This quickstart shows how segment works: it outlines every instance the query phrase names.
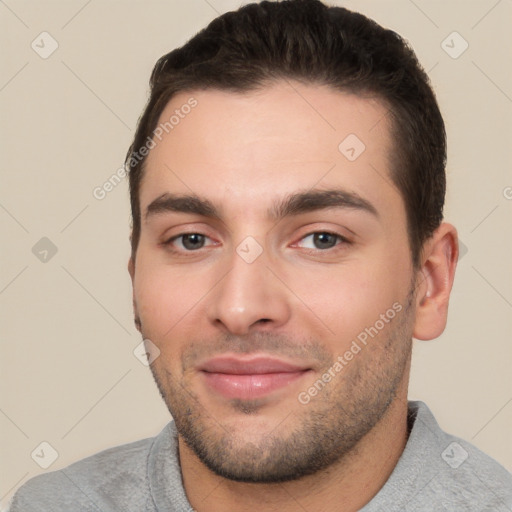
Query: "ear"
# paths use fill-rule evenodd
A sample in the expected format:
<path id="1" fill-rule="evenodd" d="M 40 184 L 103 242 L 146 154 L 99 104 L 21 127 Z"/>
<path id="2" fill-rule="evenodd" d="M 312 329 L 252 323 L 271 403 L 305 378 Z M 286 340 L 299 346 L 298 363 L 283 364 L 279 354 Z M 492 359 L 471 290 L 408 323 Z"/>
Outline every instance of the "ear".
<path id="1" fill-rule="evenodd" d="M 423 247 L 421 268 L 418 274 L 416 301 L 416 314 L 413 337 L 422 340 L 431 340 L 441 335 L 446 325 L 450 292 L 452 288 L 459 251 L 457 231 L 451 224 L 442 223 Z"/>
<path id="2" fill-rule="evenodd" d="M 137 308 L 135 297 L 134 281 L 135 271 L 135 263 L 132 255 L 128 262 L 128 271 L 130 275 L 132 282 L 132 300 L 133 304 L 134 322 L 136 328 L 140 333 L 141 329 L 141 324 L 140 319 Z"/>

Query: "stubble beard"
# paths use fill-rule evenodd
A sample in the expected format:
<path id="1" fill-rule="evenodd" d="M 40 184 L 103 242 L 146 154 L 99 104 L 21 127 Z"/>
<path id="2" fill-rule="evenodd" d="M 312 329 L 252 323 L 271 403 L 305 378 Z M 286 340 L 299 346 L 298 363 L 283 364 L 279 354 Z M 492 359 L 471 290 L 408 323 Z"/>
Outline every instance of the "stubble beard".
<path id="1" fill-rule="evenodd" d="M 382 332 L 361 350 L 367 357 L 357 354 L 351 362 L 306 405 L 299 405 L 295 396 L 289 398 L 294 402 L 290 413 L 283 412 L 283 418 L 274 429 L 255 440 L 247 440 L 242 432 L 232 428 L 220 417 L 213 417 L 190 388 L 155 363 L 151 365 L 151 371 L 161 395 L 174 419 L 179 436 L 204 465 L 219 476 L 238 482 L 265 483 L 276 483 L 294 480 L 322 471 L 341 461 L 355 450 L 360 440 L 377 425 L 397 396 L 397 392 L 407 372 L 411 354 L 414 313 L 413 302 L 414 294 L 411 290 L 404 308 L 392 321 L 386 332 Z M 233 412 L 256 416 L 263 406 L 261 401 L 232 400 L 230 404 Z M 326 365 L 325 370 L 334 365 L 331 354 Z"/>

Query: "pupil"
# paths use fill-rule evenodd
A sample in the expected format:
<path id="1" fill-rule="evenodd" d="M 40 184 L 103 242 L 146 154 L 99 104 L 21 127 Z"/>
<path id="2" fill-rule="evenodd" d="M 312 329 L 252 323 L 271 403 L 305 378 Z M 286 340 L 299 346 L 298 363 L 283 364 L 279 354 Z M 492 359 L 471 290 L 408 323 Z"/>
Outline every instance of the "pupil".
<path id="1" fill-rule="evenodd" d="M 204 242 L 204 236 L 199 234 L 188 234 L 183 236 L 183 246 L 188 249 L 196 249 L 201 247 Z"/>
<path id="2" fill-rule="evenodd" d="M 318 248 L 328 248 L 333 247 L 336 243 L 336 239 L 335 235 L 328 233 L 319 233 L 314 235 L 314 241 Z"/>

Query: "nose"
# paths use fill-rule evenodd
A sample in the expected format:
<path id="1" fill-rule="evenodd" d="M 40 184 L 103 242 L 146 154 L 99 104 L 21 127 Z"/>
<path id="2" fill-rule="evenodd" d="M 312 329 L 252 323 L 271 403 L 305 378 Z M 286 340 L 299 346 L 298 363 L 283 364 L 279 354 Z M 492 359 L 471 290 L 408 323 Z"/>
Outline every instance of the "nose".
<path id="1" fill-rule="evenodd" d="M 283 325 L 288 321 L 291 315 L 290 298 L 291 293 L 270 267 L 271 263 L 264 250 L 254 261 L 250 262 L 233 249 L 233 251 L 223 270 L 224 276 L 218 283 L 209 295 L 208 315 L 210 322 L 223 329 L 237 335 L 244 335 L 255 329 L 274 329 Z"/>

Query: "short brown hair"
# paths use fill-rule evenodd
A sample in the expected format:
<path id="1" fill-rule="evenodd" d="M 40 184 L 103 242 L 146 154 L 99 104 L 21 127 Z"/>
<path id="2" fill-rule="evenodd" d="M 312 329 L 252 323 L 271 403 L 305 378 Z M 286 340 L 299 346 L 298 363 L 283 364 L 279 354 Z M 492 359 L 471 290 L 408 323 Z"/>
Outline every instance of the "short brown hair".
<path id="1" fill-rule="evenodd" d="M 278 2 L 263 1 L 246 5 L 236 11 L 225 13 L 214 20 L 185 44 L 160 58 L 154 67 L 150 80 L 150 97 L 138 124 L 134 140 L 127 154 L 126 163 L 129 174 L 132 217 L 132 255 L 134 259 L 140 236 L 141 222 L 139 190 L 144 168 L 145 157 L 141 158 L 138 151 L 153 134 L 163 110 L 173 96 L 180 92 L 211 88 L 236 92 L 252 91 L 278 79 L 294 79 L 305 83 L 327 85 L 336 90 L 377 97 L 389 108 L 394 144 L 391 160 L 391 179 L 402 195 L 407 213 L 407 226 L 413 264 L 419 266 L 422 246 L 442 221 L 445 192 L 446 138 L 444 123 L 428 78 L 408 44 L 397 34 L 362 15 L 340 7 L 328 7 L 318 0 L 287 0 Z"/>

